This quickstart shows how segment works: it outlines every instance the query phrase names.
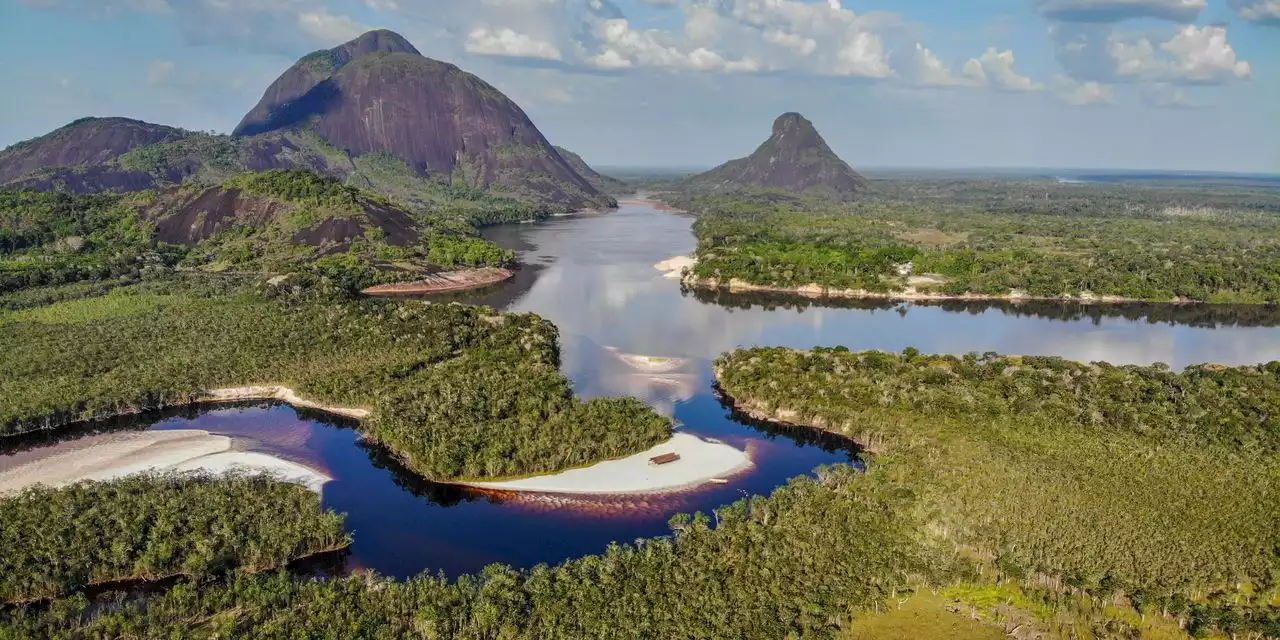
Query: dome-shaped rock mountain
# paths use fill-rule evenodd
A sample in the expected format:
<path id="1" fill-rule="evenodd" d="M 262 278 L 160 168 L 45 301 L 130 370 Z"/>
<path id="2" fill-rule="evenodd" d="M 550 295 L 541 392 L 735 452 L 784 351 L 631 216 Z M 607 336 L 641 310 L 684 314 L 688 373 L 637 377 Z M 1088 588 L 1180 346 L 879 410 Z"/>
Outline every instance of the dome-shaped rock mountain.
<path id="1" fill-rule="evenodd" d="M 396 157 L 421 175 L 454 180 L 504 193 L 529 198 L 567 210 L 611 205 L 611 201 L 569 166 L 515 103 L 491 85 L 451 64 L 425 58 L 397 33 L 376 30 L 336 48 L 307 55 L 271 85 L 260 102 L 237 127 L 236 134 L 251 135 L 286 129 L 309 129 L 334 146 L 356 156 L 382 152 Z"/>
<path id="2" fill-rule="evenodd" d="M 749 156 L 730 161 L 710 171 L 690 177 L 685 183 L 686 188 L 702 191 L 737 191 L 762 188 L 783 190 L 800 193 L 813 193 L 841 199 L 851 198 L 866 187 L 866 180 L 833 152 L 811 122 L 798 113 L 790 112 L 778 117 L 773 123 L 772 135 Z"/>

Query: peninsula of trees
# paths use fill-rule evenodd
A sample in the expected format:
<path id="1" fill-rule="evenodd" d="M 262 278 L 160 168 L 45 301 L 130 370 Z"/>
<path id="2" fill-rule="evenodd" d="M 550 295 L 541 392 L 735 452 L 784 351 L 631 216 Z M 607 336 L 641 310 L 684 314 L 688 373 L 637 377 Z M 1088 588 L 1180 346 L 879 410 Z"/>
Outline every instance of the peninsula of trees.
<path id="1" fill-rule="evenodd" d="M 878 181 L 856 201 L 843 203 L 773 191 L 710 196 L 687 193 L 668 195 L 670 202 L 701 215 L 693 230 L 698 237 L 697 263 L 685 280 L 692 286 L 791 292 L 830 297 L 1072 299 L 1080 301 L 1129 300 L 1272 304 L 1280 299 L 1280 191 L 1227 187 L 1208 190 L 1135 186 L 1061 185 L 1046 181 L 932 182 Z"/>

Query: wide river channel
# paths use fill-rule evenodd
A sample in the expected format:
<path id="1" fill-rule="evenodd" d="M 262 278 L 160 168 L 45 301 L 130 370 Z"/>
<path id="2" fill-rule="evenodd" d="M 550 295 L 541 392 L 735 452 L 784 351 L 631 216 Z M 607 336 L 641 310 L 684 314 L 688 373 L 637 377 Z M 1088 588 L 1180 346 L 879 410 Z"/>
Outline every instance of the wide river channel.
<path id="1" fill-rule="evenodd" d="M 667 534 L 667 521 L 674 513 L 710 509 L 750 494 L 762 494 L 821 465 L 851 462 L 855 453 L 836 440 L 753 425 L 722 406 L 714 391 L 710 368 L 715 356 L 739 346 L 772 345 L 806 348 L 818 345 L 899 351 L 912 345 L 924 352 L 1060 355 L 1075 360 L 1141 364 L 1164 362 L 1175 368 L 1201 362 L 1244 364 L 1280 359 L 1280 311 L 1260 307 L 1082 306 L 1056 303 L 1022 304 L 845 302 L 820 304 L 802 299 L 682 291 L 678 281 L 662 277 L 654 263 L 693 251 L 692 217 L 630 202 L 615 212 L 488 229 L 487 237 L 517 252 L 523 267 L 513 280 L 488 290 L 450 298 L 511 311 L 536 312 L 556 323 L 561 331 L 563 369 L 582 396 L 634 395 L 676 419 L 684 431 L 717 439 L 750 452 L 755 467 L 728 482 L 668 495 L 597 497 L 484 495 L 420 480 L 399 468 L 385 453 L 362 443 L 352 425 L 278 404 L 209 407 L 136 419 L 126 429 L 199 429 L 232 437 L 238 449 L 266 452 L 319 469 L 334 479 L 323 487 L 323 504 L 345 514 L 356 539 L 346 566 L 402 577 L 426 571 L 454 576 L 497 562 L 525 567 L 603 551 L 609 543 Z M 684 366 L 659 373 L 640 371 L 627 362 L 629 354 L 686 359 Z M 24 453 L 0 450 L 0 468 L 8 458 Z"/>

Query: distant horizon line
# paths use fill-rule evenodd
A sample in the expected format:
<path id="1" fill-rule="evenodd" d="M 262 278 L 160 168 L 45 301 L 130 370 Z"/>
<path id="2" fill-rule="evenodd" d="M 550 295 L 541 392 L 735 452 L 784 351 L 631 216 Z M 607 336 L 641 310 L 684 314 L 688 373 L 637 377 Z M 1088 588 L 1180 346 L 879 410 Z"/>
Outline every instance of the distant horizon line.
<path id="1" fill-rule="evenodd" d="M 1280 179 L 1280 171 L 1261 171 L 1194 169 L 1142 168 L 1058 166 L 1014 166 L 1010 165 L 938 166 L 914 165 L 867 165 L 853 168 L 860 173 L 889 172 L 994 172 L 1017 173 L 1066 173 L 1113 174 L 1117 175 L 1141 173 L 1175 176 L 1210 176 L 1263 178 Z M 601 170 L 639 170 L 679 172 L 705 172 L 719 165 L 704 166 L 639 164 L 613 164 L 603 163 L 592 167 Z"/>

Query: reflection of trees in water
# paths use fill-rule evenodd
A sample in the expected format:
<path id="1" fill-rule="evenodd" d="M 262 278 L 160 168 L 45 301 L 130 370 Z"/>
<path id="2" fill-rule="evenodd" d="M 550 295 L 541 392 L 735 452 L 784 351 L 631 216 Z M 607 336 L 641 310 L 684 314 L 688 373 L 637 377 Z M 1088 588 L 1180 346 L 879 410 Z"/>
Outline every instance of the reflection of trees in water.
<path id="1" fill-rule="evenodd" d="M 120 610 L 124 604 L 144 601 L 153 596 L 163 594 L 178 584 L 192 580 L 183 576 L 175 576 L 156 580 L 129 580 L 96 584 L 77 591 L 90 602 L 85 615 L 90 616 L 109 610 Z M 283 569 L 293 575 L 302 578 L 326 579 L 346 575 L 356 568 L 348 564 L 351 554 L 350 546 L 291 561 Z M 52 604 L 48 599 L 31 604 L 23 605 L 23 610 L 31 612 L 43 610 Z M 200 584 L 227 585 L 227 577 L 223 576 L 210 582 L 199 578 Z"/>
<path id="2" fill-rule="evenodd" d="M 729 413 L 730 419 L 737 423 L 758 431 L 767 439 L 774 440 L 780 437 L 790 440 L 801 446 L 812 446 L 817 447 L 828 453 L 847 453 L 852 460 L 857 460 L 863 449 L 853 440 L 840 435 L 814 428 L 795 425 L 788 425 L 777 422 L 759 419 L 738 409 L 731 398 L 715 383 L 713 387 L 717 401 Z"/>
<path id="3" fill-rule="evenodd" d="M 1280 305 L 1223 305 L 1155 303 L 1104 303 L 1086 304 L 1068 301 L 950 300 L 926 301 L 897 301 L 878 299 L 818 298 L 769 292 L 733 293 L 723 289 L 690 288 L 682 285 L 682 294 L 704 303 L 745 310 L 760 308 L 767 311 L 780 309 L 801 311 L 813 307 L 821 308 L 867 310 L 894 310 L 904 316 L 914 307 L 935 307 L 948 312 L 978 315 L 994 310 L 1010 316 L 1040 318 L 1068 322 L 1090 320 L 1096 325 L 1108 317 L 1159 324 L 1183 325 L 1199 328 L 1240 327 L 1280 327 Z"/>
<path id="4" fill-rule="evenodd" d="M 433 482 L 422 477 L 410 470 L 398 460 L 390 450 L 378 444 L 361 439 L 356 441 L 357 445 L 367 453 L 373 466 L 389 471 L 395 484 L 402 489 L 412 494 L 444 507 L 453 507 L 463 503 L 485 500 L 492 503 L 499 504 L 506 501 L 501 494 L 477 491 L 463 486 Z"/>
<path id="5" fill-rule="evenodd" d="M 103 419 L 77 423 L 47 431 L 40 431 L 0 438 L 0 455 L 8 455 L 37 449 L 92 436 L 134 431 L 139 432 L 148 430 L 158 424 L 174 419 L 193 421 L 208 413 L 231 409 L 260 408 L 270 408 L 283 405 L 280 401 L 259 400 L 238 402 L 206 403 L 178 406 Z M 188 428 L 199 429 L 200 425 L 192 424 Z M 327 414 L 322 414 L 327 421 L 332 417 Z"/>

